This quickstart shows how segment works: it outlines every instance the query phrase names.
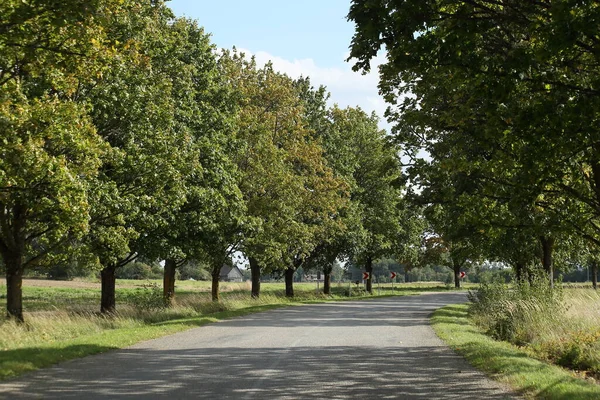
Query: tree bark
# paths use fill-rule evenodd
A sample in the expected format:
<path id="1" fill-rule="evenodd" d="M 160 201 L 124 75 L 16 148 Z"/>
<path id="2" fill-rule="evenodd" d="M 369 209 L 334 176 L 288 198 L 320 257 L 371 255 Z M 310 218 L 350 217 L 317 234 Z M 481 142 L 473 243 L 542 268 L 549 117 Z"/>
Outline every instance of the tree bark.
<path id="1" fill-rule="evenodd" d="M 595 260 L 593 260 L 591 266 L 591 272 L 592 286 L 594 290 L 597 290 L 598 282 L 598 262 Z"/>
<path id="2" fill-rule="evenodd" d="M 24 322 L 22 302 L 22 280 L 23 274 L 22 257 L 17 257 L 11 261 L 10 265 L 5 258 L 6 269 L 7 297 L 7 316 L 19 322 Z"/>
<path id="3" fill-rule="evenodd" d="M 324 280 L 323 291 L 325 295 L 330 295 L 331 293 L 331 272 L 324 271 Z"/>
<path id="4" fill-rule="evenodd" d="M 553 288 L 554 286 L 554 279 L 553 264 L 552 255 L 554 244 L 554 240 L 555 239 L 543 236 L 540 238 L 542 249 L 542 263 L 544 270 L 547 274 L 549 278 L 550 287 Z"/>
<path id="5" fill-rule="evenodd" d="M 288 267 L 285 272 L 285 293 L 286 297 L 291 298 L 295 297 L 294 296 L 293 279 L 296 269 L 293 267 Z"/>
<path id="6" fill-rule="evenodd" d="M 215 274 L 213 270 L 212 278 L 211 293 L 211 297 L 213 302 L 219 302 L 220 300 L 220 293 L 219 289 L 220 281 L 220 270 L 219 272 Z"/>
<path id="7" fill-rule="evenodd" d="M 461 264 L 453 260 L 453 266 L 454 278 L 455 288 L 459 289 L 461 286 L 461 281 L 460 274 Z"/>
<path id="8" fill-rule="evenodd" d="M 517 282 L 522 282 L 524 279 L 524 270 L 525 268 L 523 264 L 518 262 L 516 263 L 515 264 L 515 274 Z"/>
<path id="9" fill-rule="evenodd" d="M 372 263 L 373 261 L 371 256 L 368 256 L 366 260 L 365 268 L 367 273 L 369 273 L 369 277 L 367 280 L 366 285 L 366 289 L 368 293 L 372 294 L 372 287 L 373 271 L 373 267 Z"/>
<path id="10" fill-rule="evenodd" d="M 116 299 L 115 295 L 116 277 L 115 270 L 116 272 L 116 265 L 109 265 L 101 270 L 101 313 L 106 314 L 114 313 L 116 309 Z"/>
<path id="11" fill-rule="evenodd" d="M 213 265 L 211 275 L 212 278 L 211 291 L 212 302 L 220 302 L 220 277 L 221 271 L 223 264 L 221 263 L 217 263 Z"/>
<path id="12" fill-rule="evenodd" d="M 252 298 L 259 298 L 260 294 L 260 266 L 255 258 L 249 257 L 249 261 L 251 272 L 251 277 L 252 283 L 251 294 Z"/>
<path id="13" fill-rule="evenodd" d="M 333 265 L 334 261 L 332 261 L 329 265 L 325 266 L 323 270 L 324 279 L 323 292 L 326 296 L 331 294 L 331 274 L 333 269 Z"/>
<path id="14" fill-rule="evenodd" d="M 175 288 L 176 272 L 177 264 L 176 260 L 167 258 L 165 261 L 163 279 L 163 295 L 165 302 L 168 306 L 172 306 L 174 304 L 175 294 Z"/>

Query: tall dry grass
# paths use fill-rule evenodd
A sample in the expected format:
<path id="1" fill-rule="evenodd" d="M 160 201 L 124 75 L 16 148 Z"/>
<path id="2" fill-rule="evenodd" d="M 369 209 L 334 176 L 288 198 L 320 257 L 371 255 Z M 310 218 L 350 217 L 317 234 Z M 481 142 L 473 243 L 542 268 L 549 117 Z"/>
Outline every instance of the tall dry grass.
<path id="1" fill-rule="evenodd" d="M 558 287 L 554 291 L 549 288 L 546 281 L 542 279 L 532 284 L 526 283 L 512 287 L 499 284 L 484 284 L 470 295 L 471 303 L 470 310 L 474 322 L 493 337 L 521 346 L 533 356 L 595 377 L 600 379 L 600 294 L 592 289 L 571 289 Z"/>

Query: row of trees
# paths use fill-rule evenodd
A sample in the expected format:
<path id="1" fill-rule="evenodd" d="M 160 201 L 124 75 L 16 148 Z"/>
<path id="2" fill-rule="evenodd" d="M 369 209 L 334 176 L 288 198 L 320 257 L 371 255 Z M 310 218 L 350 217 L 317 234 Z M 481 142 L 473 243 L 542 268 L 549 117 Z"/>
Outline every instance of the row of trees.
<path id="1" fill-rule="evenodd" d="M 420 220 L 405 203 L 398 145 L 391 143 L 377 125 L 377 118 L 357 108 L 327 108 L 328 95 L 324 87 L 314 88 L 307 77 L 294 80 L 267 65 L 262 67 L 235 50 L 217 53 L 208 36 L 194 21 L 175 17 L 162 1 L 106 0 L 21 1 L 9 0 L 0 3 L 0 248 L 7 284 L 7 308 L 9 316 L 22 320 L 22 276 L 27 269 L 63 262 L 67 258 L 100 271 L 102 285 L 101 312 L 115 311 L 115 280 L 119 269 L 141 256 L 148 260 L 164 260 L 164 295 L 172 301 L 176 270 L 187 262 L 203 260 L 212 276 L 213 299 L 219 301 L 219 271 L 234 251 L 242 251 L 249 260 L 252 273 L 252 296 L 260 295 L 260 273 L 285 269 L 287 296 L 293 296 L 293 274 L 299 267 L 323 269 L 327 293 L 334 260 L 351 257 L 371 271 L 373 260 L 390 251 L 411 258 Z"/>
<path id="2" fill-rule="evenodd" d="M 599 125 L 600 39 L 597 28 L 600 8 L 596 2 L 546 0 L 533 2 L 507 0 L 437 1 L 406 0 L 401 2 L 353 0 L 348 18 L 357 25 L 350 51 L 357 70 L 368 71 L 372 59 L 380 49 L 386 49 L 386 62 L 380 66 L 380 89 L 390 106 L 386 115 L 395 123 L 394 135 L 412 159 L 408 172 L 419 192 L 410 195 L 425 208 L 431 227 L 427 237 L 431 250 L 440 249 L 451 258 L 456 274 L 467 260 L 480 258 L 500 261 L 512 265 L 519 279 L 524 279 L 533 268 L 543 267 L 552 282 L 554 260 L 557 256 L 575 263 L 592 265 L 595 288 L 600 240 L 600 136 Z M 419 152 L 426 152 L 429 157 L 419 157 Z"/>

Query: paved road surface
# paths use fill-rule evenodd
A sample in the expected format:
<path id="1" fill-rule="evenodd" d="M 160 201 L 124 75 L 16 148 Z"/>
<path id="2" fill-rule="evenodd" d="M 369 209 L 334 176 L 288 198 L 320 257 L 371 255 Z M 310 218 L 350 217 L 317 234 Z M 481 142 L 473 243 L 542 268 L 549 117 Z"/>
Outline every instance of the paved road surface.
<path id="1" fill-rule="evenodd" d="M 444 293 L 395 298 L 301 306 L 265 312 L 210 325 L 133 346 L 129 348 L 69 362 L 0 384 L 0 398 L 88 399 L 131 398 L 208 399 L 401 399 L 501 399 L 513 398 L 501 388 L 467 365 L 465 361 L 443 345 L 428 325 L 428 315 L 435 309 L 446 304 L 466 301 L 464 293 Z"/>

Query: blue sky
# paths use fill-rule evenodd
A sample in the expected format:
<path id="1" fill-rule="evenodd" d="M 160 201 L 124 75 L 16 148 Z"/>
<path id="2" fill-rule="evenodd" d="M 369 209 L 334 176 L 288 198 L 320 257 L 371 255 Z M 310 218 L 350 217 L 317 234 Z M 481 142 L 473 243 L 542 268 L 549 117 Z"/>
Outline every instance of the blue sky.
<path id="1" fill-rule="evenodd" d="M 331 93 L 331 103 L 337 103 L 341 106 L 359 106 L 368 112 L 375 111 L 381 118 L 386 106 L 377 91 L 377 77 L 375 72 L 365 76 L 351 71 L 351 63 L 345 62 L 355 26 L 345 19 L 350 6 L 350 0 L 304 0 L 300 1 L 280 0 L 231 0 L 227 1 L 189 0 L 174 0 L 167 3 L 177 15 L 196 19 L 212 36 L 213 43 L 222 48 L 230 48 L 234 46 L 256 56 L 259 65 L 271 60 L 275 68 L 295 78 L 301 75 L 310 77 L 315 86 L 321 84 L 325 85 Z"/>
<path id="2" fill-rule="evenodd" d="M 288 59 L 303 58 L 313 58 L 323 67 L 341 66 L 353 34 L 353 24 L 345 20 L 350 4 L 349 0 L 305 0 L 301 1 L 271 0 L 196 1 L 188 0 L 175 0 L 168 3 L 177 15 L 184 15 L 196 19 L 207 31 L 212 33 L 214 42 L 221 47 L 229 48 L 235 45 L 255 52 L 262 51 Z"/>

